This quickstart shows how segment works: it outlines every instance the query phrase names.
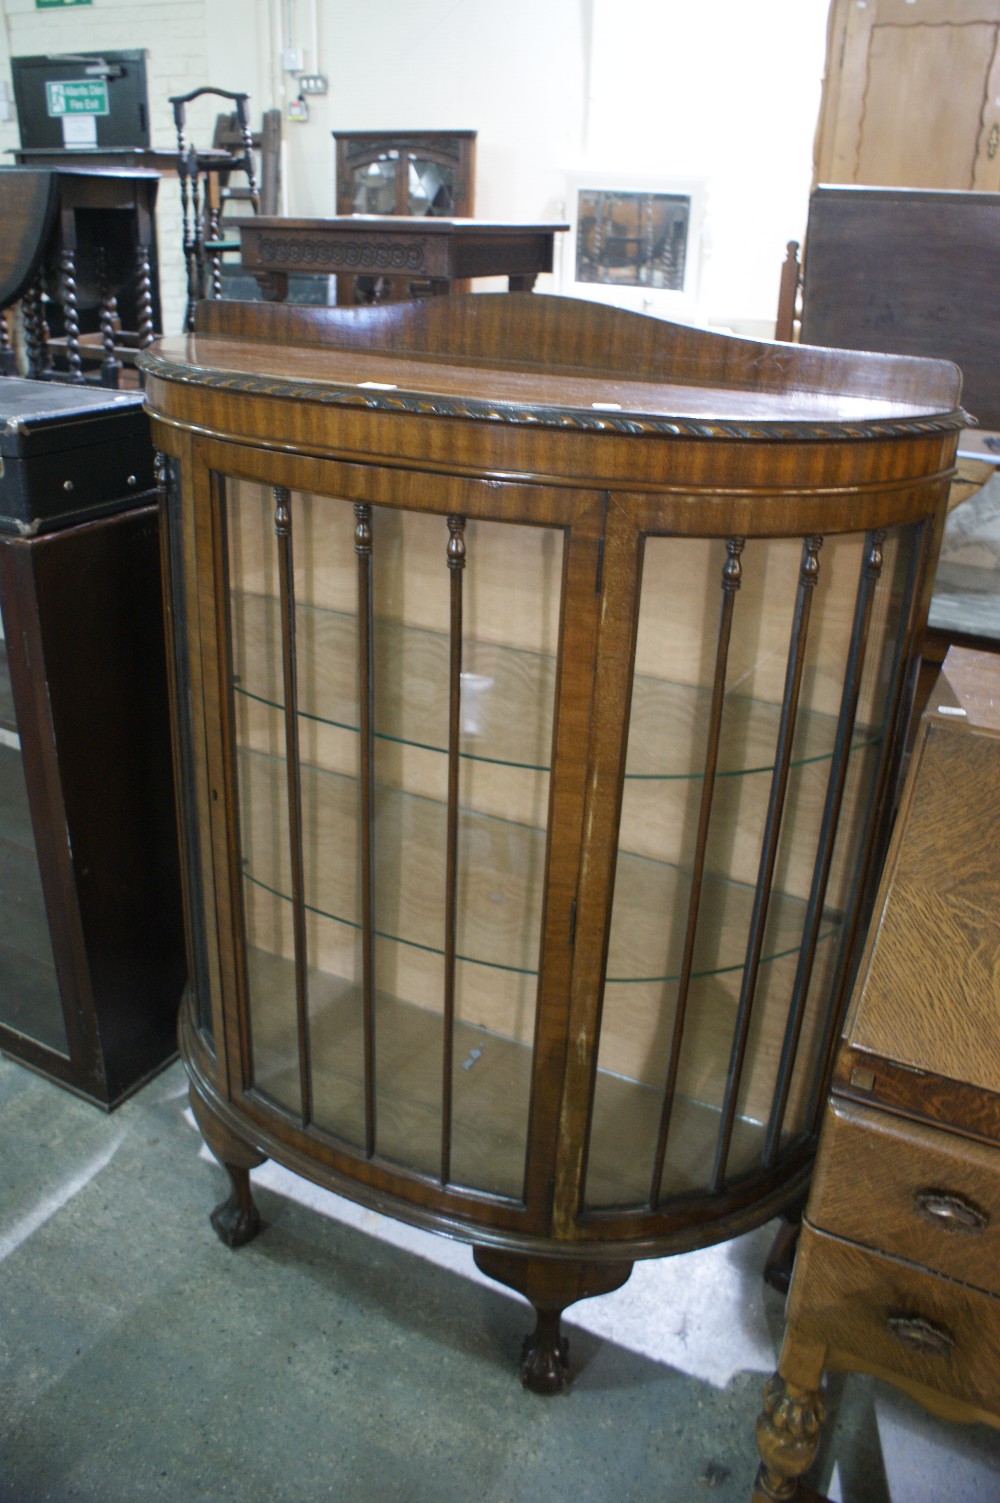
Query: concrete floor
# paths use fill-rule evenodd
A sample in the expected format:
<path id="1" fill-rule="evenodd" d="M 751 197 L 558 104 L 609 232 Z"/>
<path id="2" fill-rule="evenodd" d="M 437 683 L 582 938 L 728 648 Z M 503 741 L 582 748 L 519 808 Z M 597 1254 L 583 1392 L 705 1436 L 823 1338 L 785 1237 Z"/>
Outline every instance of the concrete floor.
<path id="1" fill-rule="evenodd" d="M 267 1231 L 237 1254 L 220 1245 L 206 1216 L 223 1192 L 223 1174 L 204 1151 L 187 1110 L 183 1071 L 176 1064 L 109 1117 L 8 1060 L 0 1060 L 0 1495 L 4 1503 L 179 1503 L 397 1500 L 402 1503 L 684 1503 L 748 1499 L 756 1465 L 753 1434 L 764 1375 L 774 1367 L 783 1303 L 758 1277 L 773 1228 L 705 1252 L 638 1266 L 626 1288 L 568 1312 L 572 1387 L 548 1400 L 522 1391 L 515 1372 L 521 1339 L 532 1321 L 525 1303 L 477 1275 L 467 1248 L 387 1222 L 267 1165 L 254 1176 Z M 840 1503 L 983 1503 L 1000 1496 L 1000 1434 L 938 1423 L 889 1388 L 851 1376 L 839 1388 L 836 1419 L 814 1480 Z"/>

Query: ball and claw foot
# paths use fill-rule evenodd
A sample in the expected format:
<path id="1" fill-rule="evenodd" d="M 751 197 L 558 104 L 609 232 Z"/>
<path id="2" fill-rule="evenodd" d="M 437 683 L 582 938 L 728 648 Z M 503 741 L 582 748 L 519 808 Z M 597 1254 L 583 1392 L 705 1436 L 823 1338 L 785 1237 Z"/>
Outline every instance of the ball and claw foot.
<path id="1" fill-rule="evenodd" d="M 251 1193 L 248 1171 L 226 1164 L 226 1168 L 232 1187 L 229 1197 L 215 1208 L 210 1215 L 211 1224 L 222 1242 L 231 1249 L 242 1247 L 254 1239 L 261 1230 L 263 1224 Z"/>
<path id="2" fill-rule="evenodd" d="M 567 1386 L 568 1340 L 560 1335 L 560 1312 L 538 1311 L 535 1331 L 525 1338 L 522 1350 L 520 1372 L 523 1385 L 535 1393 L 548 1394 L 562 1391 Z"/>

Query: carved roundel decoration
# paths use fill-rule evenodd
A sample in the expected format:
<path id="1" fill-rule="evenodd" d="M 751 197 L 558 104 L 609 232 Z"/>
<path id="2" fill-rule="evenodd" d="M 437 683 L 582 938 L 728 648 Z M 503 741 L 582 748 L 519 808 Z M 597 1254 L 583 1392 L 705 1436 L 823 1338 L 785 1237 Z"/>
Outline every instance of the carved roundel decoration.
<path id="1" fill-rule="evenodd" d="M 422 239 L 373 244 L 363 238 L 333 240 L 317 238 L 304 240 L 288 239 L 275 235 L 260 238 L 260 260 L 271 266 L 308 266 L 319 265 L 352 271 L 414 272 L 424 269 L 426 240 Z"/>

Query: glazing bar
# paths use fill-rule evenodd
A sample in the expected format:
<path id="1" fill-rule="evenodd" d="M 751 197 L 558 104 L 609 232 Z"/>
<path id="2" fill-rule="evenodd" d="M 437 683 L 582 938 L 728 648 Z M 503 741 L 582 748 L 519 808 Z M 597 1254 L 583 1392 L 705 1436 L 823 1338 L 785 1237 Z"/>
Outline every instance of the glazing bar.
<path id="1" fill-rule="evenodd" d="M 686 927 L 672 1037 L 649 1198 L 650 1209 L 655 1209 L 658 1203 L 683 1038 L 704 872 L 704 867 L 718 758 L 729 648 L 736 590 L 740 588 L 742 573 L 741 555 L 746 542 L 742 536 L 727 539 L 727 558 L 721 573 L 722 598 L 702 791 Z"/>
<path id="2" fill-rule="evenodd" d="M 776 1160 L 802 1027 L 844 793 L 861 686 L 874 594 L 882 570 L 884 530 L 877 530 L 866 535 L 841 702 L 811 888 L 807 906 L 803 943 L 800 951 L 765 1145 L 764 1162 L 770 1168 Z"/>
<path id="3" fill-rule="evenodd" d="M 824 540 L 817 534 L 804 539 L 775 756 L 775 766 L 772 778 L 732 1048 L 723 1103 L 711 1187 L 716 1194 L 723 1186 L 734 1122 L 764 936 L 790 764 L 812 597 L 819 573 L 818 554 Z"/>
<path id="4" fill-rule="evenodd" d="M 875 852 L 882 847 L 878 834 L 869 833 L 865 839 L 850 891 L 850 897 L 831 994 L 832 1000 L 825 1026 L 820 1058 L 821 1065 L 813 1081 L 807 1118 L 809 1129 L 815 1132 L 825 1100 L 826 1089 L 853 974 L 862 916 L 871 879 Z M 914 617 L 927 554 L 933 535 L 931 523 L 923 523 L 920 545 L 912 549 L 902 600 L 900 615 L 908 617 L 906 629 L 896 633 L 894 653 L 881 736 L 881 753 L 862 827 L 870 833 L 877 824 L 895 775 L 894 730 L 900 711 L 915 625 Z"/>
<path id="5" fill-rule="evenodd" d="M 290 492 L 287 487 L 273 487 L 275 507 L 274 526 L 277 542 L 283 677 L 284 714 L 295 985 L 301 1113 L 303 1127 L 312 1119 L 311 1067 L 308 1004 L 306 919 L 303 855 L 301 785 L 299 754 L 294 574 Z"/>
<path id="6" fill-rule="evenodd" d="M 443 1057 L 442 1067 L 441 1180 L 446 1184 L 450 1177 L 456 964 L 459 770 L 459 748 L 461 701 L 463 575 L 466 559 L 465 518 L 449 515 L 447 557 L 450 574 L 450 630 L 449 709 L 444 970 Z"/>
<path id="7" fill-rule="evenodd" d="M 375 1079 L 375 921 L 374 872 L 374 690 L 372 556 L 373 546 L 371 504 L 359 503 L 354 506 L 356 522 L 354 539 L 358 565 L 359 748 L 362 954 L 365 1133 L 366 1154 L 370 1157 L 374 1154 L 376 1137 Z"/>

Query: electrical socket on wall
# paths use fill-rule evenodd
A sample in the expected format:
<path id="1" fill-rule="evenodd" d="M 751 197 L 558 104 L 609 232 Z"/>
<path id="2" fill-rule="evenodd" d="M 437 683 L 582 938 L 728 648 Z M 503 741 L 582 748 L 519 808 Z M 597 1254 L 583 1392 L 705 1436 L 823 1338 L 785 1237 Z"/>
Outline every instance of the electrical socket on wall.
<path id="1" fill-rule="evenodd" d="M 283 67 L 286 72 L 293 73 L 300 73 L 304 67 L 304 56 L 303 49 L 290 47 L 283 50 Z"/>

